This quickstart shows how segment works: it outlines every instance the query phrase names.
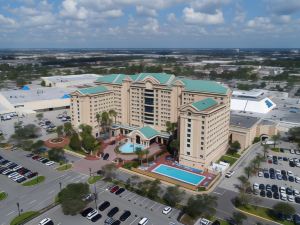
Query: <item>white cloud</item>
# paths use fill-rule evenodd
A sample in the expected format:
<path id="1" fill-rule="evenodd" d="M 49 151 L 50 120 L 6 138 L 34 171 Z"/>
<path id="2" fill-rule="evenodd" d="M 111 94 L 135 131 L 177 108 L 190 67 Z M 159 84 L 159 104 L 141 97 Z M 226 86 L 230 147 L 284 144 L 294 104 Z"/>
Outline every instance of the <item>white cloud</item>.
<path id="1" fill-rule="evenodd" d="M 298 0 L 265 0 L 267 5 L 267 8 L 274 13 L 280 15 L 289 15 L 295 13 L 300 12 L 300 1 Z"/>
<path id="2" fill-rule="evenodd" d="M 169 13 L 167 16 L 167 20 L 170 22 L 174 22 L 177 21 L 176 15 L 173 13 Z"/>
<path id="3" fill-rule="evenodd" d="M 230 3 L 231 0 L 195 0 L 191 2 L 191 7 L 199 11 L 204 12 L 209 14 L 213 14 L 216 10 L 217 9 L 219 9 L 223 6 L 221 5 L 225 5 L 229 3 Z"/>
<path id="4" fill-rule="evenodd" d="M 157 19 L 152 18 L 148 18 L 147 21 L 147 25 L 146 23 L 143 27 L 144 31 L 156 33 L 160 32 L 159 31 L 159 23 Z"/>
<path id="5" fill-rule="evenodd" d="M 62 10 L 60 13 L 63 17 L 67 17 L 77 19 L 86 19 L 87 17 L 88 11 L 83 7 L 82 6 L 78 7 L 78 5 L 76 1 L 74 0 L 64 0 L 62 4 L 63 9 Z"/>
<path id="6" fill-rule="evenodd" d="M 122 16 L 123 14 L 122 10 L 118 9 L 111 9 L 113 10 L 109 10 L 101 12 L 99 16 L 104 18 L 111 17 L 109 18 L 114 18 Z"/>
<path id="7" fill-rule="evenodd" d="M 15 20 L 4 16 L 1 14 L 0 15 L 0 26 L 15 26 L 17 24 Z"/>
<path id="8" fill-rule="evenodd" d="M 247 22 L 247 26 L 250 28 L 257 29 L 270 29 L 274 28 L 274 25 L 272 23 L 270 18 L 266 17 L 255 17 L 254 19 L 250 20 Z"/>
<path id="9" fill-rule="evenodd" d="M 197 12 L 192 8 L 187 7 L 183 9 L 183 16 L 186 23 L 192 24 L 196 24 L 213 25 L 222 24 L 224 21 L 223 14 L 221 10 L 217 9 L 214 14 L 210 14 L 199 12 Z"/>
<path id="10" fill-rule="evenodd" d="M 155 17 L 157 16 L 157 13 L 155 9 L 147 8 L 145 6 L 139 5 L 137 7 L 136 5 L 136 10 L 138 14 L 150 16 Z"/>

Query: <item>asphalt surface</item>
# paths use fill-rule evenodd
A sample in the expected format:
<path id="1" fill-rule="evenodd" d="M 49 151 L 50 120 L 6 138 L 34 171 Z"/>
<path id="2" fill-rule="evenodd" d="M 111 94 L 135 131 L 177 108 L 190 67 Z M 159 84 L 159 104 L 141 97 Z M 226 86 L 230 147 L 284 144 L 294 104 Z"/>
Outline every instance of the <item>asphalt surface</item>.
<path id="1" fill-rule="evenodd" d="M 43 208 L 53 203 L 55 197 L 59 191 L 60 187 L 59 183 L 62 182 L 62 188 L 69 183 L 86 182 L 89 176 L 71 171 L 59 172 L 55 170 L 55 166 L 50 167 L 45 165 L 30 158 L 25 157 L 26 152 L 22 151 L 12 151 L 0 150 L 0 155 L 9 160 L 17 163 L 33 171 L 37 171 L 41 175 L 46 177 L 46 180 L 42 183 L 32 187 L 25 187 L 11 180 L 4 175 L 0 175 L 0 189 L 8 194 L 8 196 L 5 200 L 1 201 L 0 210 L 0 225 L 8 225 L 11 219 L 18 215 L 17 202 L 20 204 L 20 209 L 23 211 L 38 210 Z"/>
<path id="2" fill-rule="evenodd" d="M 119 212 L 112 218 L 118 219 L 125 209 L 131 211 L 131 216 L 124 222 L 121 224 L 127 225 L 138 224 L 139 220 L 143 217 L 149 218 L 148 225 L 167 225 L 171 222 L 173 222 L 177 225 L 182 224 L 177 221 L 177 218 L 180 210 L 174 209 L 167 215 L 162 214 L 162 210 L 166 206 L 157 202 L 156 202 L 144 197 L 128 191 L 127 190 L 118 196 L 109 192 L 106 188 L 113 185 L 103 181 L 101 181 L 96 183 L 96 188 L 98 196 L 97 205 L 98 207 L 103 201 L 108 201 L 111 203 L 110 207 L 102 212 L 98 212 L 102 215 L 102 218 L 95 223 L 92 222 L 85 218 L 80 215 L 73 216 L 69 216 L 63 215 L 62 211 L 60 206 L 56 207 L 37 218 L 27 223 L 29 225 L 38 224 L 38 222 L 47 217 L 52 219 L 56 225 L 71 225 L 94 224 L 104 224 L 104 220 L 108 218 L 106 214 L 114 207 L 119 207 Z M 95 208 L 95 203 L 91 201 L 90 206 Z M 93 185 L 91 185 L 91 191 L 95 190 L 94 189 Z"/>

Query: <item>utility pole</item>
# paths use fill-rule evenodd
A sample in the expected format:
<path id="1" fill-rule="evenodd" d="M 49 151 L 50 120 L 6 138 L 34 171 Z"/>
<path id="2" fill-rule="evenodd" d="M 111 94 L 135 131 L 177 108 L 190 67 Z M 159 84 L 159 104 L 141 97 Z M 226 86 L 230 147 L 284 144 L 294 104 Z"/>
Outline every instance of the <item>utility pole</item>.
<path id="1" fill-rule="evenodd" d="M 20 206 L 19 202 L 15 203 L 17 204 L 18 212 L 19 217 L 20 215 Z"/>

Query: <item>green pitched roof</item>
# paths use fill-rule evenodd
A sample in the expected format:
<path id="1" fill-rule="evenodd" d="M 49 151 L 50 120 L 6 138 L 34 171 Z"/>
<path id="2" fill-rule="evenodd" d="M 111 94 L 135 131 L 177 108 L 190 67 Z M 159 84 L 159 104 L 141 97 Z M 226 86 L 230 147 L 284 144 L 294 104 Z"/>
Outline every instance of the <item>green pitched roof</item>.
<path id="1" fill-rule="evenodd" d="M 185 85 L 185 90 L 188 91 L 204 92 L 208 93 L 225 94 L 226 94 L 228 89 L 222 85 L 214 81 L 200 80 L 195 80 L 183 78 L 179 78 Z"/>
<path id="2" fill-rule="evenodd" d="M 100 77 L 95 81 L 98 82 L 113 83 L 118 84 L 122 84 L 123 80 L 126 76 L 127 75 L 121 74 L 108 74 L 110 75 L 106 75 L 102 77 Z"/>
<path id="3" fill-rule="evenodd" d="M 192 106 L 198 110 L 198 111 L 202 111 L 207 109 L 218 104 L 219 103 L 215 101 L 215 100 L 211 98 L 208 98 L 192 103 Z"/>
<path id="4" fill-rule="evenodd" d="M 102 86 L 94 86 L 96 87 L 92 87 L 79 89 L 78 90 L 80 93 L 85 95 L 86 94 L 93 94 L 102 93 L 108 91 L 108 89 L 106 87 Z"/>
<path id="5" fill-rule="evenodd" d="M 148 139 L 150 139 L 155 136 L 159 134 L 159 132 L 154 129 L 153 128 L 149 126 L 146 126 L 139 129 L 139 131 Z"/>
<path id="6" fill-rule="evenodd" d="M 135 81 L 141 81 L 148 77 L 152 77 L 158 81 L 159 81 L 160 84 L 166 84 L 170 79 L 173 75 L 164 73 L 140 73 Z"/>

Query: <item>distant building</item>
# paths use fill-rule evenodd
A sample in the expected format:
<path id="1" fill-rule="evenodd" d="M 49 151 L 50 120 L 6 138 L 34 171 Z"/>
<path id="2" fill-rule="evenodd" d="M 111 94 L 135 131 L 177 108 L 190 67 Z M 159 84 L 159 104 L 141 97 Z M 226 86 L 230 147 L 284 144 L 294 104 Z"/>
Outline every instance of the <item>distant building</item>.
<path id="1" fill-rule="evenodd" d="M 226 150 L 228 145 L 229 129 L 230 105 L 231 91 L 227 88 L 213 81 L 194 80 L 163 73 L 142 73 L 134 75 L 115 74 L 109 75 L 98 78 L 96 82 L 98 86 L 89 88 L 79 89 L 71 93 L 71 107 L 72 123 L 76 128 L 81 124 L 87 124 L 92 126 L 95 137 L 99 135 L 100 128 L 96 118 L 97 114 L 112 109 L 117 112 L 112 131 L 112 135 L 116 135 L 120 134 L 127 135 L 131 142 L 148 146 L 154 142 L 167 143 L 169 135 L 166 131 L 166 122 L 168 121 L 179 124 L 180 147 L 179 160 L 181 164 L 194 167 L 207 166 L 218 159 Z"/>

